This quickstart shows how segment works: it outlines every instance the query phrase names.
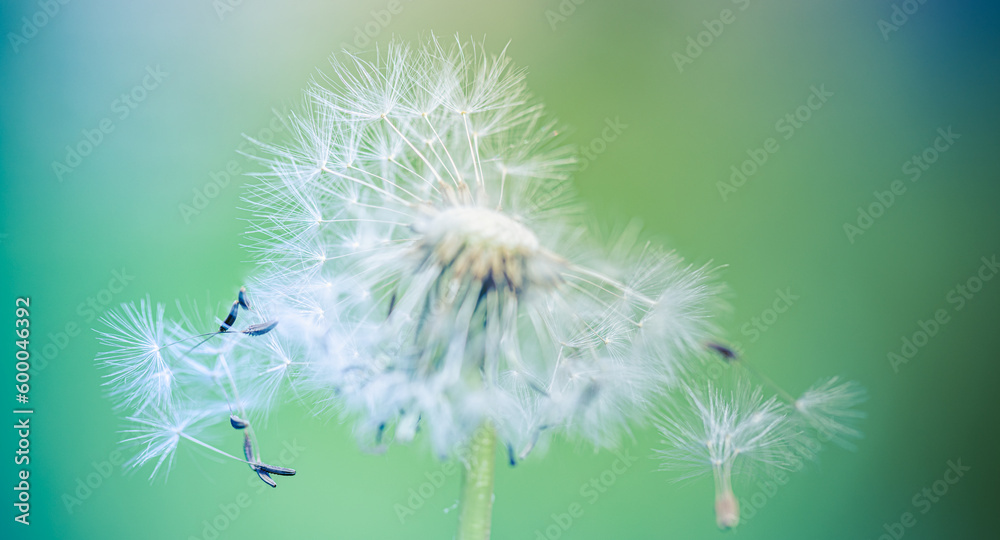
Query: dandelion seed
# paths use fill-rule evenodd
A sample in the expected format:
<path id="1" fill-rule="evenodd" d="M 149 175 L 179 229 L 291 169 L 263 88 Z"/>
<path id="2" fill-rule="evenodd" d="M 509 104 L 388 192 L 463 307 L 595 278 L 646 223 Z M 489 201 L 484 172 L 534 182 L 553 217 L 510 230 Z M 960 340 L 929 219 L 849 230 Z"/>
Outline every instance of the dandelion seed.
<path id="1" fill-rule="evenodd" d="M 262 463 L 258 460 L 250 432 L 245 432 L 244 437 L 243 450 L 246 462 L 254 472 L 256 472 L 259 478 L 268 485 L 277 488 L 276 482 L 271 478 L 270 474 L 276 474 L 284 476 L 294 476 L 297 472 L 293 469 L 274 466 Z"/>
<path id="2" fill-rule="evenodd" d="M 739 364 L 774 390 L 786 403 L 791 409 L 791 414 L 798 422 L 800 426 L 799 446 L 803 451 L 797 452 L 813 459 L 820 448 L 820 443 L 832 442 L 848 450 L 856 449 L 851 439 L 860 438 L 862 434 L 854 425 L 866 415 L 855 407 L 866 400 L 866 393 L 863 387 L 853 381 L 841 382 L 839 377 L 832 377 L 813 386 L 800 396 L 796 398 L 750 364 L 744 360 Z M 725 361 L 729 362 L 736 359 L 735 352 L 731 358 L 720 351 Z M 728 348 L 709 343 L 708 347 L 718 351 L 718 347 Z"/>
<path id="3" fill-rule="evenodd" d="M 244 433 L 244 440 L 243 449 L 246 460 L 253 468 L 253 464 L 257 462 L 253 446 L 249 433 Z"/>
<path id="4" fill-rule="evenodd" d="M 294 469 L 279 467 L 260 463 L 256 464 L 256 468 L 270 474 L 275 474 L 283 476 L 293 476 L 297 473 Z"/>
<path id="5" fill-rule="evenodd" d="M 278 321 L 272 321 L 264 323 L 249 325 L 242 333 L 248 336 L 260 336 L 266 334 L 272 330 L 278 325 Z"/>
<path id="6" fill-rule="evenodd" d="M 739 504 L 733 489 L 733 477 L 743 474 L 749 475 L 765 466 L 788 469 L 790 456 L 787 447 L 792 434 L 789 430 L 789 422 L 781 404 L 774 398 L 765 399 L 760 389 L 753 387 L 745 380 L 737 379 L 728 392 L 710 383 L 707 390 L 687 389 L 685 402 L 678 405 L 661 418 L 658 425 L 665 447 L 656 450 L 662 459 L 661 470 L 678 471 L 684 479 L 712 472 L 716 489 L 715 505 L 717 525 L 723 529 L 734 528 L 740 521 Z"/>
<path id="7" fill-rule="evenodd" d="M 240 304 L 239 301 L 235 301 L 232 306 L 227 317 L 222 323 L 219 330 L 219 333 L 227 332 L 236 321 Z"/>
<path id="8" fill-rule="evenodd" d="M 230 415 L 230 422 L 233 428 L 240 430 L 245 429 L 249 424 L 235 415 Z"/>
<path id="9" fill-rule="evenodd" d="M 735 351 L 729 347 L 715 342 L 706 344 L 708 348 L 716 352 L 727 362 L 732 362 L 737 359 L 737 355 Z"/>
<path id="10" fill-rule="evenodd" d="M 254 469 L 260 479 L 272 488 L 276 488 L 277 486 L 276 482 L 271 478 L 268 472 L 264 470 L 259 467 L 255 467 Z"/>
<path id="11" fill-rule="evenodd" d="M 251 310 L 247 292 L 245 287 L 241 287 L 238 293 L 238 298 L 237 302 L 242 308 L 247 310 Z"/>
<path id="12" fill-rule="evenodd" d="M 166 327 L 163 320 L 164 305 L 154 306 L 147 299 L 141 300 L 139 306 L 126 306 L 120 311 L 108 312 L 102 320 L 110 329 L 106 332 L 99 332 L 98 340 L 107 350 L 99 353 L 96 362 L 107 371 L 105 385 L 109 387 L 111 396 L 118 407 L 141 411 L 148 407 L 168 407 L 175 387 L 174 368 L 166 347 L 168 343 Z"/>
<path id="13" fill-rule="evenodd" d="M 160 471 L 167 475 L 172 465 L 177 447 L 184 440 L 208 451 L 239 461 L 243 461 L 198 438 L 200 432 L 206 428 L 210 415 L 203 411 L 156 410 L 149 408 L 137 415 L 127 418 L 132 427 L 123 431 L 128 435 L 122 442 L 129 446 L 138 448 L 139 452 L 125 463 L 125 467 L 138 468 L 149 462 L 155 462 L 149 478 L 153 479 Z"/>
<path id="14" fill-rule="evenodd" d="M 390 299 L 388 309 L 387 318 L 391 316 L 393 311 L 393 309 L 395 306 L 396 300 L 397 298 L 395 293 L 393 293 Z"/>

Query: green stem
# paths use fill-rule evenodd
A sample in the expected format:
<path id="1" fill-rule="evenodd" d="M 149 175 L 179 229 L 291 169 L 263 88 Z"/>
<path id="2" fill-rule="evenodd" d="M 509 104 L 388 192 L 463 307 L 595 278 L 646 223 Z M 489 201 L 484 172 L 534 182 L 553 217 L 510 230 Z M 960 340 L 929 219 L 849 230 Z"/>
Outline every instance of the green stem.
<path id="1" fill-rule="evenodd" d="M 463 470 L 457 540 L 488 540 L 490 535 L 493 494 L 496 438 L 494 427 L 487 421 L 479 429 L 473 437 L 467 452 L 467 462 Z"/>

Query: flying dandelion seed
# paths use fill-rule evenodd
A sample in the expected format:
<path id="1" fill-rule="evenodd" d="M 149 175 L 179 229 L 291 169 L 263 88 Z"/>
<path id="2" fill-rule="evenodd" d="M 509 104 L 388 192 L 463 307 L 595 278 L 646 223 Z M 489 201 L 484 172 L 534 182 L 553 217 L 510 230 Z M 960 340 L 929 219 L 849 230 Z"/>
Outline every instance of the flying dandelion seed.
<path id="1" fill-rule="evenodd" d="M 154 462 L 150 478 L 154 477 L 160 472 L 167 474 L 172 466 L 178 445 L 183 442 L 197 446 L 223 456 L 242 461 L 237 457 L 227 453 L 197 438 L 201 432 L 211 423 L 210 414 L 204 410 L 199 411 L 157 410 L 147 408 L 137 415 L 126 419 L 132 426 L 125 430 L 126 438 L 122 439 L 126 445 L 133 446 L 140 450 L 124 466 L 132 468 L 140 467 L 149 462 Z"/>
<path id="2" fill-rule="evenodd" d="M 854 449 L 855 445 L 850 441 L 861 437 L 861 433 L 854 425 L 866 415 L 855 407 L 866 401 L 866 391 L 859 385 L 851 381 L 843 381 L 838 377 L 832 377 L 815 385 L 802 394 L 793 404 L 794 409 L 806 429 L 814 432 L 817 439 L 831 441 L 847 449 Z"/>
<path id="3" fill-rule="evenodd" d="M 679 471 L 682 478 L 689 478 L 712 472 L 716 489 L 715 507 L 717 525 L 723 529 L 734 528 L 740 521 L 739 503 L 733 490 L 733 476 L 748 475 L 765 467 L 788 468 L 791 462 L 787 443 L 794 437 L 784 406 L 775 397 L 765 398 L 760 388 L 752 386 L 744 379 L 739 379 L 730 385 L 730 390 L 711 383 L 706 390 L 691 388 L 686 390 L 685 401 L 671 409 L 657 424 L 666 447 L 656 450 L 662 459 L 661 470 Z"/>
<path id="4" fill-rule="evenodd" d="M 141 411 L 148 406 L 162 407 L 170 401 L 175 386 L 174 371 L 169 362 L 165 348 L 169 343 L 167 323 L 163 321 L 164 309 L 162 305 L 153 306 L 148 298 L 140 302 L 138 306 L 126 305 L 119 311 L 109 311 L 104 321 L 111 331 L 99 333 L 99 341 L 107 350 L 97 355 L 97 362 L 107 370 L 105 385 L 111 388 L 111 394 L 119 408 Z"/>
<path id="5" fill-rule="evenodd" d="M 831 441 L 847 449 L 855 449 L 849 440 L 862 435 L 853 425 L 865 415 L 855 407 L 867 397 L 860 385 L 833 377 L 812 387 L 796 400 L 779 387 L 774 397 L 765 397 L 762 387 L 749 383 L 749 375 L 761 375 L 755 370 L 736 372 L 718 382 L 709 383 L 706 390 L 694 385 L 687 387 L 683 401 L 674 404 L 656 421 L 664 447 L 654 450 L 662 460 L 660 470 L 678 473 L 678 479 L 692 478 L 712 471 L 716 489 L 716 521 L 721 530 L 738 526 L 740 519 L 739 504 L 733 489 L 733 478 L 748 478 L 777 469 L 801 468 L 803 460 L 814 460 L 823 443 Z M 775 386 L 772 380 L 764 378 L 768 386 Z M 732 362 L 731 358 L 723 356 L 723 361 Z"/>
<path id="6" fill-rule="evenodd" d="M 274 486 L 267 473 L 280 470 L 291 476 L 295 471 L 265 464 L 258 459 L 259 450 L 254 451 L 255 459 L 242 460 L 196 437 L 205 427 L 226 417 L 233 428 L 245 431 L 245 440 L 255 449 L 258 445 L 250 418 L 265 419 L 275 396 L 260 391 L 257 363 L 260 352 L 278 347 L 277 340 L 268 334 L 277 326 L 277 321 L 251 323 L 241 330 L 234 329 L 240 302 L 234 302 L 224 321 L 182 310 L 179 322 L 168 322 L 163 319 L 164 305 L 153 306 L 146 298 L 138 306 L 126 305 L 119 311 L 111 311 L 103 320 L 109 330 L 99 333 L 99 339 L 109 350 L 98 355 L 96 362 L 105 369 L 110 396 L 118 408 L 131 411 L 125 442 L 138 449 L 137 455 L 126 464 L 134 469 L 153 462 L 151 478 L 169 473 L 178 444 L 191 444 L 204 450 L 245 462 L 268 484 Z M 220 330 L 203 332 L 214 327 Z"/>

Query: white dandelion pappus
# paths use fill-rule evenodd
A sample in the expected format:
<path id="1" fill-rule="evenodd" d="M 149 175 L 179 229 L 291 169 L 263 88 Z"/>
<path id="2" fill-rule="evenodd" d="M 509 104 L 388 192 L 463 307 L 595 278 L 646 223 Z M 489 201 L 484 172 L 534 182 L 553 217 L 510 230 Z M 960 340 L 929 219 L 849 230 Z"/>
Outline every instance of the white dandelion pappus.
<path id="1" fill-rule="evenodd" d="M 646 422 L 653 400 L 682 376 L 687 361 L 710 333 L 714 292 L 706 272 L 642 240 L 635 229 L 627 229 L 607 249 L 601 246 L 567 183 L 574 158 L 557 136 L 556 124 L 526 90 L 523 71 L 513 68 L 503 52 L 490 57 L 475 43 L 444 44 L 433 38 L 418 50 L 396 42 L 370 60 L 350 55 L 334 62 L 333 74 L 310 87 L 303 111 L 288 118 L 293 140 L 286 146 L 262 145 L 269 153 L 259 184 L 247 198 L 253 213 L 250 248 L 257 253 L 262 271 L 253 284 L 258 304 L 266 305 L 280 321 L 280 339 L 297 344 L 303 356 L 299 384 L 323 402 L 336 395 L 366 445 L 386 432 L 403 443 L 424 429 L 437 455 L 450 455 L 485 421 L 509 444 L 527 453 L 542 434 L 559 430 L 602 446 L 615 444 L 634 425 Z"/>
<path id="2" fill-rule="evenodd" d="M 795 400 L 793 407 L 805 430 L 813 434 L 819 441 L 832 441 L 847 449 L 854 449 L 855 445 L 849 440 L 859 438 L 863 435 L 855 426 L 858 420 L 863 419 L 866 415 L 856 407 L 867 399 L 865 388 L 852 381 L 844 381 L 835 376 L 818 383 L 811 387 Z"/>
<path id="3" fill-rule="evenodd" d="M 240 329 L 235 328 L 237 313 L 234 306 L 224 322 L 213 315 L 194 306 L 186 309 L 178 302 L 179 320 L 164 321 L 165 305 L 152 305 L 146 298 L 137 305 L 127 304 L 106 314 L 102 321 L 109 329 L 99 333 L 99 341 L 110 350 L 98 354 L 97 363 L 107 371 L 106 382 L 116 407 L 130 411 L 128 435 L 123 442 L 138 451 L 126 464 L 134 469 L 153 462 L 150 478 L 169 473 L 178 444 L 186 440 L 198 447 L 246 463 L 259 474 L 262 469 L 288 474 L 294 473 L 259 462 L 260 450 L 251 420 L 265 420 L 274 402 L 274 394 L 286 376 L 285 370 L 260 364 L 261 350 L 280 358 L 281 347 L 275 337 L 259 329 L 269 327 L 261 312 L 242 317 Z M 245 432 L 246 459 L 239 458 L 195 437 L 212 423 L 219 424 L 224 422 Z"/>
<path id="4" fill-rule="evenodd" d="M 179 411 L 175 409 L 161 410 L 147 408 L 137 415 L 126 419 L 132 426 L 122 432 L 127 435 L 122 442 L 127 445 L 138 449 L 136 454 L 124 463 L 127 468 L 138 468 L 149 462 L 155 463 L 149 477 L 151 481 L 162 470 L 164 475 L 168 475 L 172 466 L 178 446 L 182 441 L 187 441 L 197 446 L 239 461 L 243 461 L 208 444 L 197 438 L 212 420 L 208 411 L 202 410 Z"/>
<path id="5" fill-rule="evenodd" d="M 163 317 L 165 307 L 161 304 L 154 307 L 148 297 L 137 305 L 124 305 L 120 311 L 110 310 L 103 319 L 110 331 L 98 333 L 98 341 L 107 349 L 98 354 L 96 360 L 107 372 L 105 385 L 110 387 L 110 393 L 118 408 L 132 408 L 142 411 L 146 406 L 163 407 L 170 402 L 175 385 L 174 374 L 165 346 L 171 341 Z"/>
<path id="6" fill-rule="evenodd" d="M 665 448 L 655 450 L 662 459 L 660 470 L 680 471 L 682 478 L 690 478 L 712 472 L 716 490 L 715 508 L 717 525 L 724 530 L 737 526 L 740 519 L 739 504 L 732 488 L 734 476 L 751 473 L 764 467 L 788 468 L 791 464 L 787 443 L 795 437 L 789 430 L 787 408 L 774 397 L 765 399 L 760 387 L 751 386 L 745 379 L 736 379 L 729 390 L 710 383 L 706 390 L 691 388 L 686 390 L 685 402 L 675 405 L 668 414 L 658 419 L 658 426 Z"/>

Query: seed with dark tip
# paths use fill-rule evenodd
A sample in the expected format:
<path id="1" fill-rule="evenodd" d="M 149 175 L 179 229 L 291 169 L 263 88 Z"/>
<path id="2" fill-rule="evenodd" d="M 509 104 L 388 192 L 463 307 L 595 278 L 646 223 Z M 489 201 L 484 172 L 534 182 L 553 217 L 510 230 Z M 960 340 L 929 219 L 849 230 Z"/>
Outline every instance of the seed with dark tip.
<path id="1" fill-rule="evenodd" d="M 255 469 L 260 479 L 270 486 L 272 487 L 276 487 L 276 483 L 270 476 L 267 472 L 257 467 Z"/>
<path id="2" fill-rule="evenodd" d="M 512 467 L 516 466 L 517 462 L 516 463 L 515 452 L 513 447 L 509 442 L 507 445 L 508 458 L 509 460 L 509 465 Z"/>
<path id="3" fill-rule="evenodd" d="M 244 429 L 248 426 L 248 422 L 241 419 L 235 415 L 231 415 L 230 420 L 232 427 L 236 429 Z"/>
<path id="4" fill-rule="evenodd" d="M 251 465 L 252 468 L 255 461 L 256 461 L 251 441 L 248 433 L 245 432 L 244 437 L 244 454 L 246 459 Z"/>
<path id="5" fill-rule="evenodd" d="M 228 331 L 235 322 L 237 317 L 239 306 L 239 301 L 234 302 L 230 311 L 226 319 L 225 319 L 220 327 L 219 332 L 224 332 Z"/>
<path id="6" fill-rule="evenodd" d="M 247 310 L 251 309 L 247 293 L 245 287 L 241 287 L 238 294 L 238 299 L 237 301 L 240 306 Z"/>
<path id="7" fill-rule="evenodd" d="M 282 476 L 294 476 L 297 472 L 293 469 L 280 467 L 268 465 L 263 463 L 258 463 L 256 466 L 258 470 L 263 471 L 267 473 L 274 474 Z"/>
<path id="8" fill-rule="evenodd" d="M 274 329 L 277 325 L 279 321 L 276 320 L 267 322 L 251 325 L 241 332 L 249 336 L 259 336 L 267 333 Z"/>
<path id="9" fill-rule="evenodd" d="M 387 317 L 392 315 L 397 299 L 397 295 L 394 291 L 390 299 L 390 303 L 389 304 Z"/>
<path id="10" fill-rule="evenodd" d="M 716 352 L 727 362 L 731 362 L 737 359 L 737 355 L 735 351 L 729 347 L 721 344 L 712 342 L 707 344 L 708 348 Z"/>

